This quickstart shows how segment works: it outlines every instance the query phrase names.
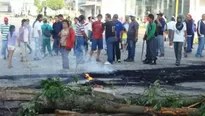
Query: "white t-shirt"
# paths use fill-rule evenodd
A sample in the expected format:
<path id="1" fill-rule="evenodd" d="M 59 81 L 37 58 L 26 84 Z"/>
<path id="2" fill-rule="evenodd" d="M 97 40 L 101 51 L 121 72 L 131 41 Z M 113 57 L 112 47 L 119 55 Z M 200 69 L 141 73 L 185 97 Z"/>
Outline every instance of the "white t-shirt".
<path id="1" fill-rule="evenodd" d="M 186 24 L 184 22 L 183 25 L 184 25 L 182 30 L 180 31 L 179 32 L 176 28 L 176 26 L 174 26 L 174 37 L 173 42 L 184 42 L 185 40 Z"/>
<path id="2" fill-rule="evenodd" d="M 37 37 L 38 39 L 39 35 L 38 31 L 42 32 L 41 29 L 42 23 L 38 21 L 34 24 L 34 30 L 33 28 L 34 33 L 33 31 L 33 37 Z"/>
<path id="3" fill-rule="evenodd" d="M 92 31 L 92 22 L 89 22 L 87 26 L 88 31 Z"/>
<path id="4" fill-rule="evenodd" d="M 176 22 L 175 21 L 171 21 L 167 23 L 167 29 L 169 30 L 171 30 L 169 29 L 174 30 L 174 28 L 176 24 Z"/>
<path id="5" fill-rule="evenodd" d="M 28 42 L 29 36 L 29 32 L 28 28 L 24 28 L 24 42 Z"/>

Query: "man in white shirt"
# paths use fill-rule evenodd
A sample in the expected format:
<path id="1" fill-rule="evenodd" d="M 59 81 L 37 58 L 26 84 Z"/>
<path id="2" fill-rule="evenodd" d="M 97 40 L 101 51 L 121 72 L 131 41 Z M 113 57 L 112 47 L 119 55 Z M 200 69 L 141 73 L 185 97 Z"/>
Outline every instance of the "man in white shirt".
<path id="1" fill-rule="evenodd" d="M 42 43 L 42 34 L 41 27 L 42 23 L 41 22 L 43 19 L 43 15 L 41 14 L 40 13 L 37 17 L 37 18 L 33 25 L 33 35 L 35 42 L 35 49 L 34 60 L 40 60 L 41 53 Z"/>
<path id="2" fill-rule="evenodd" d="M 181 59 L 182 55 L 182 48 L 185 41 L 186 43 L 187 34 L 186 29 L 187 31 L 186 25 L 183 21 L 183 16 L 181 15 L 180 14 L 177 18 L 177 22 L 175 26 L 174 27 L 173 36 L 174 36 L 173 40 L 174 44 L 174 48 L 176 60 L 176 66 L 179 66 L 180 64 Z"/>
<path id="3" fill-rule="evenodd" d="M 170 22 L 167 23 L 168 36 L 169 40 L 169 44 L 170 48 L 173 48 L 173 38 L 172 34 L 175 26 L 176 24 L 175 19 L 176 18 L 172 17 Z"/>
<path id="4" fill-rule="evenodd" d="M 22 25 L 19 30 L 19 45 L 21 52 L 20 50 L 21 62 L 27 62 L 28 58 L 27 57 L 27 45 L 30 40 L 29 37 L 29 30 L 27 26 L 27 20 L 25 19 L 22 20 Z"/>

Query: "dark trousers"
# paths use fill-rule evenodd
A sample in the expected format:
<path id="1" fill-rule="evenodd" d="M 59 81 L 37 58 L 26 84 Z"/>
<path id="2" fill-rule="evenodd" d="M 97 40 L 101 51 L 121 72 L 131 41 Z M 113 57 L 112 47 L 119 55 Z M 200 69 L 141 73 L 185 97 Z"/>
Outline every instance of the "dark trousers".
<path id="1" fill-rule="evenodd" d="M 157 41 L 158 43 L 157 38 L 153 37 L 155 38 L 150 39 L 152 40 L 147 40 L 146 43 L 147 47 L 146 45 L 146 59 L 151 60 L 156 60 L 157 59 L 156 55 L 157 57 L 156 49 L 157 51 Z"/>
<path id="2" fill-rule="evenodd" d="M 119 59 L 120 61 L 121 57 L 120 45 L 120 41 L 116 41 L 115 43 L 114 41 L 113 50 L 113 59 L 115 62 L 115 55 L 118 61 Z"/>
<path id="3" fill-rule="evenodd" d="M 193 34 L 191 40 L 191 48 L 193 48 L 193 46 L 194 38 L 195 34 Z"/>
<path id="4" fill-rule="evenodd" d="M 174 48 L 176 60 L 176 63 L 180 63 L 182 55 L 182 52 L 183 42 L 174 42 Z"/>
<path id="5" fill-rule="evenodd" d="M 58 38 L 54 38 L 53 49 L 53 51 L 56 52 L 54 53 L 58 55 L 60 47 L 60 39 Z"/>
<path id="6" fill-rule="evenodd" d="M 28 48 L 31 53 L 32 51 L 32 49 L 29 44 L 27 44 L 27 48 Z"/>

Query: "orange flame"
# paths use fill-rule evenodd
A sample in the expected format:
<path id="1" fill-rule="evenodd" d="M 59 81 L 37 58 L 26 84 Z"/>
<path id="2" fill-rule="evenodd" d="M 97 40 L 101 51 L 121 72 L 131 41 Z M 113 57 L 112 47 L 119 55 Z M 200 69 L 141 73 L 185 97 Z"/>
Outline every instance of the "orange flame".
<path id="1" fill-rule="evenodd" d="M 85 75 L 86 79 L 90 81 L 90 80 L 94 80 L 93 79 L 90 75 L 86 73 Z"/>

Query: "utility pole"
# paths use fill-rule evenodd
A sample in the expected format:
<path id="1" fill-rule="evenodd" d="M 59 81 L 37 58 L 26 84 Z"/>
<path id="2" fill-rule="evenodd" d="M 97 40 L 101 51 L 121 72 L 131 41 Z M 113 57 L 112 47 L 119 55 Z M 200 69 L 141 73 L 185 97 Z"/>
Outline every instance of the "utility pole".
<path id="1" fill-rule="evenodd" d="M 178 15 L 178 10 L 179 0 L 176 0 L 175 11 L 175 17 L 179 16 Z"/>

